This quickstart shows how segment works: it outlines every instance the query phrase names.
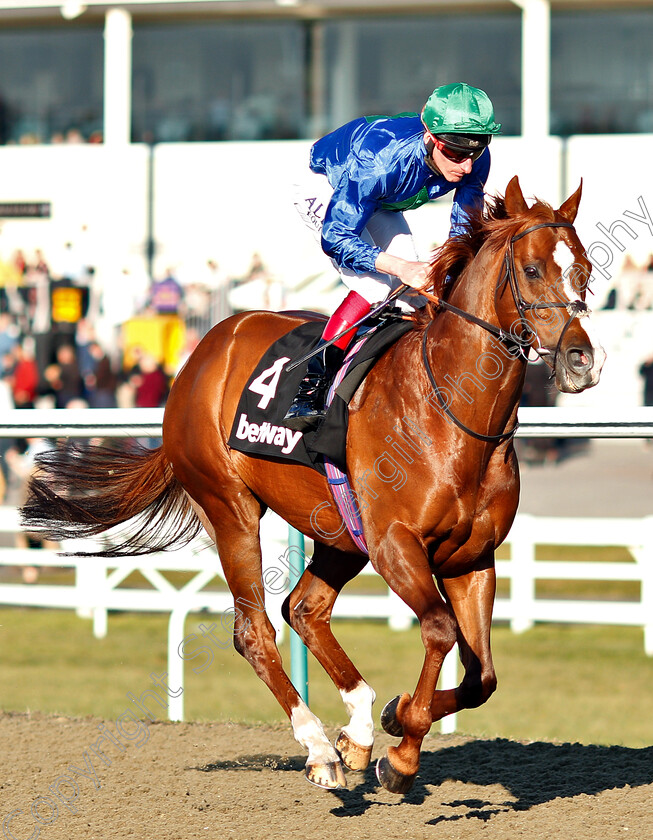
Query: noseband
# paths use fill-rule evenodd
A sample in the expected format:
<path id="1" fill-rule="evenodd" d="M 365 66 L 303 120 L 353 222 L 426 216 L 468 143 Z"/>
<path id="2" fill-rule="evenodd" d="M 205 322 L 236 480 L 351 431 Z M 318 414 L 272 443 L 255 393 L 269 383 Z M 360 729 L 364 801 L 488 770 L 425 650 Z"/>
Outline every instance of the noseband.
<path id="1" fill-rule="evenodd" d="M 528 363 L 528 353 L 524 351 L 522 335 L 537 338 L 537 334 L 526 319 L 526 313 L 535 310 L 565 308 L 570 316 L 561 330 L 554 354 L 552 366 L 554 371 L 562 341 L 573 320 L 588 311 L 587 304 L 579 299 L 565 303 L 560 301 L 546 301 L 534 303 L 527 303 L 522 296 L 517 277 L 514 255 L 514 243 L 529 234 L 539 229 L 560 227 L 573 228 L 573 224 L 566 222 L 539 223 L 512 237 L 504 259 L 504 271 L 497 281 L 495 292 L 508 282 L 519 317 L 522 333 L 517 340 L 513 335 L 498 327 L 441 299 L 438 301 L 441 307 L 483 328 L 509 347 L 512 356 Z M 471 436 L 479 440 L 497 443 L 511 438 L 517 433 L 518 421 L 510 431 L 497 435 L 487 435 L 475 432 L 467 427 L 453 414 L 436 382 L 427 354 L 427 327 L 424 331 L 422 342 L 422 355 L 427 374 L 441 408 L 449 418 L 461 429 Z"/>

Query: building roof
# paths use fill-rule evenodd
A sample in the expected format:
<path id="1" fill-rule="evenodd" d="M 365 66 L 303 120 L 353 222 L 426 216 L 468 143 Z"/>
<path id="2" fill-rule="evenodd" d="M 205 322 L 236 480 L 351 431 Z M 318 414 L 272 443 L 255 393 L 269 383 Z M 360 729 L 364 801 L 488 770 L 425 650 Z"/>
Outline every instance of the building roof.
<path id="1" fill-rule="evenodd" d="M 113 3 L 106 0 L 0 0 L 0 19 L 72 19 L 84 14 L 94 17 L 102 16 L 109 9 L 117 7 L 126 9 L 135 17 L 215 15 L 242 16 L 275 16 L 309 18 L 321 18 L 344 14 L 418 13 L 422 11 L 450 13 L 463 10 L 467 12 L 502 11 L 519 8 L 538 0 L 117 0 Z M 594 11 L 604 8 L 619 9 L 653 7 L 653 0 L 549 0 L 552 10 L 570 9 Z"/>

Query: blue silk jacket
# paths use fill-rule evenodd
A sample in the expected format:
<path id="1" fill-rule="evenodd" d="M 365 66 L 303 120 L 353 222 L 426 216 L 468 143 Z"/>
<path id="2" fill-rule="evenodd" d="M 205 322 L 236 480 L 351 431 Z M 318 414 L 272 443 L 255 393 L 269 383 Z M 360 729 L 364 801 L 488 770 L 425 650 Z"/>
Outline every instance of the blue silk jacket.
<path id="1" fill-rule="evenodd" d="M 471 172 L 456 183 L 451 183 L 431 170 L 425 161 L 424 127 L 418 114 L 402 114 L 395 117 L 363 117 L 350 122 L 317 141 L 311 148 L 310 169 L 326 176 L 334 192 L 326 212 L 322 233 L 322 250 L 339 265 L 359 273 L 375 272 L 375 260 L 382 249 L 363 242 L 359 237 L 371 216 L 381 209 L 398 211 L 413 209 L 430 200 L 436 199 L 455 189 L 451 220 L 450 236 L 462 233 L 467 219 L 467 209 L 482 203 L 484 190 L 490 167 L 489 148 L 474 162 Z"/>

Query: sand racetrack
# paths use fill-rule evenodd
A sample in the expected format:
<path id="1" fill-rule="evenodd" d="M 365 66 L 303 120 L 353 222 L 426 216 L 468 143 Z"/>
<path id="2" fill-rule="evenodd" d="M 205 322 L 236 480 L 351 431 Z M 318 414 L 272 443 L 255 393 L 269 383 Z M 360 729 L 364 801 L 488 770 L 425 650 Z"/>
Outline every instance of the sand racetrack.
<path id="1" fill-rule="evenodd" d="M 148 726 L 125 719 L 119 732 L 116 721 L 55 717 L 38 714 L 0 714 L 0 819 L 6 840 L 110 840 L 128 838 L 159 840 L 314 838 L 324 840 L 339 836 L 359 840 L 393 838 L 460 840 L 533 838 L 575 840 L 650 840 L 653 836 L 653 747 L 643 749 L 487 740 L 432 734 L 426 740 L 420 772 L 411 793 L 402 799 L 378 787 L 373 766 L 364 774 L 348 774 L 349 789 L 330 793 L 309 785 L 303 776 L 303 752 L 286 727 L 154 722 Z M 373 755 L 376 760 L 391 739 L 380 732 Z M 105 751 L 105 763 L 90 749 L 93 744 Z"/>

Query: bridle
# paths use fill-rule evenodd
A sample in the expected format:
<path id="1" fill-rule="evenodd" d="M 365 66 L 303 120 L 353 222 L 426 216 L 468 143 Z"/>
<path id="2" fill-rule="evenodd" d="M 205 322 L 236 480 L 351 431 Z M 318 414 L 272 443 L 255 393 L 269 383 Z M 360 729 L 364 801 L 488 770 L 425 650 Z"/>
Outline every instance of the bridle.
<path id="1" fill-rule="evenodd" d="M 563 338 L 574 319 L 588 312 L 587 304 L 579 299 L 567 302 L 557 301 L 542 301 L 534 303 L 527 303 L 522 296 L 517 277 L 514 255 L 514 243 L 536 230 L 544 228 L 573 228 L 573 224 L 566 222 L 551 222 L 537 224 L 513 236 L 510 241 L 504 260 L 504 271 L 500 275 L 495 288 L 495 297 L 503 286 L 508 283 L 519 318 L 521 333 L 518 338 L 503 329 L 441 299 L 436 299 L 440 307 L 479 326 L 496 337 L 501 342 L 508 347 L 510 354 L 524 363 L 528 363 L 528 352 L 524 352 L 524 346 L 530 343 L 538 335 L 526 319 L 526 313 L 535 310 L 564 308 L 568 311 L 569 317 L 562 329 L 555 349 L 552 367 L 554 371 Z M 519 425 L 518 421 L 509 431 L 496 435 L 487 435 L 473 431 L 462 423 L 451 411 L 435 379 L 427 354 L 427 338 L 429 326 L 424 330 L 422 341 L 422 354 L 424 365 L 435 395 L 442 410 L 461 430 L 478 440 L 497 443 L 513 438 Z M 541 356 L 538 348 L 534 350 Z M 529 337 L 524 341 L 524 335 Z"/>
<path id="2" fill-rule="evenodd" d="M 575 318 L 579 317 L 588 312 L 588 306 L 584 301 L 578 300 L 565 302 L 559 301 L 548 301 L 529 304 L 523 299 L 517 278 L 514 256 L 514 243 L 533 231 L 543 228 L 552 228 L 561 227 L 573 229 L 573 224 L 566 222 L 554 222 L 535 225 L 512 237 L 504 261 L 505 273 L 502 279 L 498 282 L 496 292 L 508 281 L 519 316 L 522 332 L 533 337 L 537 338 L 537 333 L 526 320 L 524 313 L 535 310 L 563 308 L 567 310 L 570 316 L 562 329 L 554 352 L 553 369 L 555 368 L 562 341 L 569 327 Z"/>

